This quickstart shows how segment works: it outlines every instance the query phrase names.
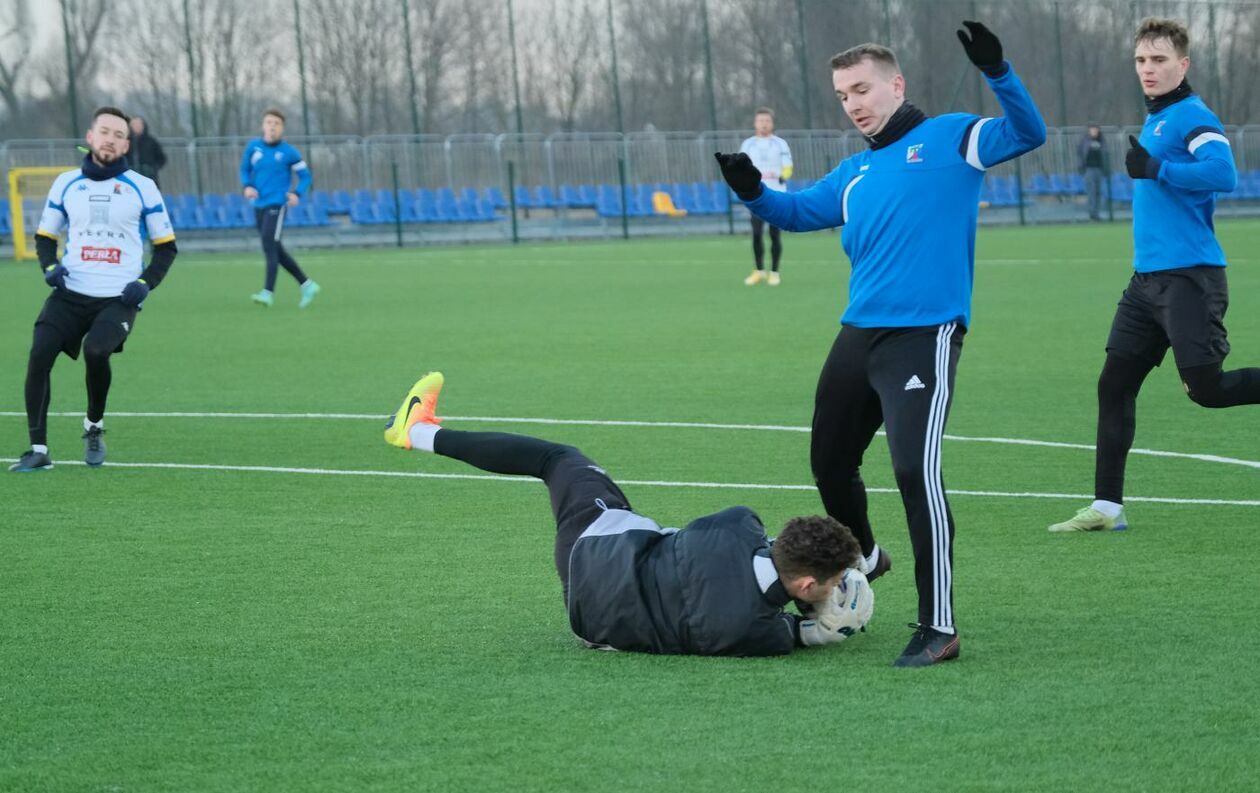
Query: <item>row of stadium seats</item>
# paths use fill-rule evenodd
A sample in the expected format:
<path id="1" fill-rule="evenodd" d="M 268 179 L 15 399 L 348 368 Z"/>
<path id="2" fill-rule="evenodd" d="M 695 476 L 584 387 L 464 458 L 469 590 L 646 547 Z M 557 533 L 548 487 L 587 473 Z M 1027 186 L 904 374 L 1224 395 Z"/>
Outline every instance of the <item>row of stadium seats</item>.
<path id="1" fill-rule="evenodd" d="M 396 199 L 392 190 L 313 191 L 308 199 L 288 211 L 285 222 L 288 227 L 320 227 L 334 224 L 333 215 L 345 215 L 355 225 L 394 224 L 399 218 L 404 223 L 477 223 L 497 220 L 510 205 L 502 190 L 493 186 L 482 191 L 465 187 L 457 192 L 451 188 L 400 190 Z M 591 209 L 604 218 L 620 218 L 624 204 L 626 215 L 637 218 L 659 215 L 652 195 L 665 192 L 676 208 L 692 215 L 726 214 L 732 197 L 723 181 L 706 182 L 650 183 L 628 185 L 623 192 L 614 184 L 598 184 L 516 187 L 512 195 L 518 208 L 533 210 Z M 242 194 L 233 193 L 181 194 L 167 197 L 173 224 L 177 229 L 243 229 L 255 226 L 254 211 Z M 1084 195 L 1084 178 L 1079 174 L 1037 174 L 1033 175 L 1024 189 L 1025 201 L 1039 197 L 1074 197 Z M 1019 193 L 1016 175 L 987 175 L 982 188 L 980 200 L 993 207 L 1018 206 Z M 1239 173 L 1238 187 L 1231 193 L 1217 195 L 1220 200 L 1260 200 L 1260 170 L 1247 170 Z M 1123 173 L 1112 173 L 1108 184 L 1112 201 L 1131 203 L 1134 182 Z M 26 224 L 32 229 L 41 212 L 43 202 L 32 198 L 25 202 Z M 9 201 L 0 197 L 0 234 L 10 234 Z M 789 191 L 805 190 L 813 183 L 796 179 L 789 182 Z"/>

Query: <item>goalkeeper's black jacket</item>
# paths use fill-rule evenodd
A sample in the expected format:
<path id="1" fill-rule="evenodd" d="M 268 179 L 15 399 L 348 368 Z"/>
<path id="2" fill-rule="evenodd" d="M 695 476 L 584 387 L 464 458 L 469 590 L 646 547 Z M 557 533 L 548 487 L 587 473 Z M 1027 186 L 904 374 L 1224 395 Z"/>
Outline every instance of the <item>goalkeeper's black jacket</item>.
<path id="1" fill-rule="evenodd" d="M 630 511 L 608 510 L 576 541 L 570 558 L 568 611 L 572 630 L 590 646 L 651 653 L 750 656 L 789 654 L 798 643 L 799 619 L 782 611 L 790 600 L 769 557 L 770 542 L 758 516 L 747 507 L 734 507 L 693 521 L 684 530 L 662 529 L 654 521 Z"/>

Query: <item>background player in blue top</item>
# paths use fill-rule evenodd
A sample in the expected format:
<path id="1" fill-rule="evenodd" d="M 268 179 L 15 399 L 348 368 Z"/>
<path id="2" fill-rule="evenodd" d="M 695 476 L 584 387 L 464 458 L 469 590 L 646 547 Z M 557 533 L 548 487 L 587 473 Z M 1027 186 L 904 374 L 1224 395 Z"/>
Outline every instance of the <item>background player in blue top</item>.
<path id="1" fill-rule="evenodd" d="M 266 276 L 264 289 L 251 296 L 254 301 L 265 306 L 272 305 L 278 267 L 283 266 L 301 285 L 300 307 L 307 307 L 320 290 L 320 286 L 306 276 L 280 240 L 288 207 L 296 207 L 312 182 L 308 167 L 295 147 L 282 140 L 286 118 L 279 110 L 270 109 L 264 112 L 261 137 L 250 141 L 243 154 L 240 169 L 240 179 L 245 197 L 252 202 L 266 260 Z M 292 183 L 296 175 L 296 186 Z"/>
<path id="2" fill-rule="evenodd" d="M 745 155 L 717 155 L 727 181 L 753 213 L 789 232 L 843 226 L 842 244 L 852 263 L 848 305 L 818 383 L 811 439 L 811 467 L 827 513 L 852 529 L 862 547 L 868 579 L 878 578 L 892 566 L 888 555 L 874 541 L 860 469 L 863 454 L 883 423 L 912 538 L 919 603 L 916 632 L 895 665 L 924 666 L 957 657 L 959 646 L 952 605 L 952 544 L 954 526 L 941 476 L 941 446 L 963 337 L 969 324 L 978 204 L 985 169 L 1039 147 L 1046 138 L 1045 126 L 1031 98 L 1004 58 L 999 40 L 980 23 L 965 22 L 970 34 L 957 32 L 969 57 L 984 73 L 1006 115 L 1002 119 L 955 113 L 931 118 L 905 100 L 905 82 L 892 51 L 877 44 L 859 45 L 832 58 L 833 84 L 848 116 L 867 138 L 871 149 L 846 159 L 814 187 L 796 194 L 762 190 L 760 174 Z"/>
<path id="3" fill-rule="evenodd" d="M 1176 20 L 1149 18 L 1141 21 L 1135 37 L 1135 65 L 1149 112 L 1139 140 L 1132 138 L 1125 166 L 1134 180 L 1133 220 L 1135 272 L 1118 305 L 1106 347 L 1106 359 L 1099 379 L 1095 500 L 1069 520 L 1049 526 L 1051 531 L 1091 531 L 1127 528 L 1127 520 L 1122 509 L 1125 461 L 1135 437 L 1136 397 L 1146 376 L 1161 363 L 1170 346 L 1187 395 L 1201 406 L 1217 408 L 1260 403 L 1260 368 L 1222 371 L 1222 364 L 1230 349 L 1223 320 L 1228 304 L 1226 259 L 1214 233 L 1215 193 L 1234 191 L 1237 177 L 1231 148 L 1221 123 L 1184 79 L 1189 66 L 1187 29 Z"/>

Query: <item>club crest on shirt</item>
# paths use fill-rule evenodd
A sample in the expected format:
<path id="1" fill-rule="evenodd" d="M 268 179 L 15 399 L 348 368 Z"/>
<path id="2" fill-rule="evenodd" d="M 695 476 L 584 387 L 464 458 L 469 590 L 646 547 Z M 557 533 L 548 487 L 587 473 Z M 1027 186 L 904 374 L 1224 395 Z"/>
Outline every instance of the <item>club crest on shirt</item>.
<path id="1" fill-rule="evenodd" d="M 1155 126 L 1152 132 L 1153 136 L 1162 136 L 1162 130 L 1167 120 L 1160 120 Z"/>
<path id="2" fill-rule="evenodd" d="M 920 154 L 923 144 L 915 144 L 908 146 L 906 152 L 906 163 L 916 163 L 923 162 L 923 158 Z"/>
<path id="3" fill-rule="evenodd" d="M 281 151 L 277 151 L 274 153 L 274 157 L 276 161 L 280 161 L 283 159 L 283 155 Z"/>

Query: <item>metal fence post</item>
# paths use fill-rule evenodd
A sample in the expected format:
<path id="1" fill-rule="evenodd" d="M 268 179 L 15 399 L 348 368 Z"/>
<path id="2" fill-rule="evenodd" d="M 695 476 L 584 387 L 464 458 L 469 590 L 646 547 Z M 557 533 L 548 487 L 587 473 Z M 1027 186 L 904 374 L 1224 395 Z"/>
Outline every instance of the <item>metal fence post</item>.
<path id="1" fill-rule="evenodd" d="M 513 244 L 519 243 L 519 237 L 517 213 L 517 206 L 515 196 L 515 164 L 510 158 L 507 162 L 507 167 L 508 199 L 511 217 L 512 239 Z"/>
<path id="2" fill-rule="evenodd" d="M 629 239 L 628 226 L 628 203 L 629 199 L 626 176 L 626 162 L 625 162 L 624 154 L 618 158 L 618 171 L 620 186 L 620 205 L 621 211 L 622 233 L 623 239 Z"/>
<path id="3" fill-rule="evenodd" d="M 403 232 L 401 216 L 400 187 L 399 188 L 398 168 L 396 160 L 391 159 L 392 191 L 394 204 L 395 214 L 396 243 L 399 248 L 403 247 Z"/>

